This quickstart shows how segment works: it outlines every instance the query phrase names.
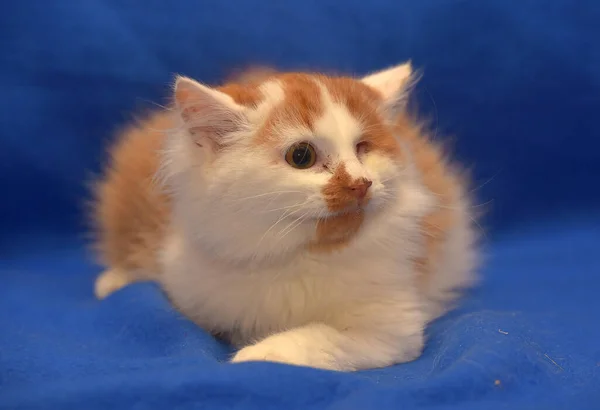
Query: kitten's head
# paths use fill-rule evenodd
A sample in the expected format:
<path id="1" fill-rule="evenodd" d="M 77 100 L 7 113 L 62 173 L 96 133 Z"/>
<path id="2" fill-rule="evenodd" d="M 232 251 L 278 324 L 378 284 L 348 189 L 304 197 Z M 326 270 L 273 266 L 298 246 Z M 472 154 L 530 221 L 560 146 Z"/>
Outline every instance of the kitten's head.
<path id="1" fill-rule="evenodd" d="M 393 120 L 403 108 L 414 77 L 411 66 L 407 63 L 361 78 L 339 77 L 300 73 L 269 74 L 246 81 L 213 88 L 183 77 L 177 78 L 174 91 L 175 109 L 181 128 L 169 137 L 164 158 L 178 213 L 194 236 L 217 251 L 225 247 L 238 256 L 269 257 L 303 248 L 313 251 L 332 250 L 348 244 L 366 223 L 385 212 L 386 207 L 394 202 L 398 184 L 404 169 L 403 150 L 394 134 Z"/>

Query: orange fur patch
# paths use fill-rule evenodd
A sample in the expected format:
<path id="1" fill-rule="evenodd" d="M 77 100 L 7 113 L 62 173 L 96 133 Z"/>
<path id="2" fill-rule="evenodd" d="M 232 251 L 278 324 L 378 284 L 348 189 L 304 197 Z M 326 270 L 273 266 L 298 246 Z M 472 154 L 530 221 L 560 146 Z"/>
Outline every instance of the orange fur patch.
<path id="1" fill-rule="evenodd" d="M 352 185 L 362 182 L 360 179 L 353 180 L 349 173 L 347 171 L 344 163 L 340 163 L 337 167 L 334 173 L 327 184 L 322 188 L 322 193 L 329 210 L 333 212 L 338 212 L 348 208 L 354 205 L 358 205 L 356 197 L 352 193 L 350 189 Z M 368 202 L 368 196 L 361 201 L 364 203 Z"/>
<path id="2" fill-rule="evenodd" d="M 228 95 L 238 104 L 251 108 L 255 108 L 263 100 L 263 96 L 259 89 L 261 84 L 267 81 L 271 78 L 277 76 L 277 71 L 268 67 L 255 66 L 236 73 L 223 85 L 216 89 Z"/>
<path id="3" fill-rule="evenodd" d="M 343 248 L 356 236 L 359 231 L 364 219 L 364 213 L 361 209 L 352 212 L 341 214 L 328 218 L 319 219 L 316 228 L 316 240 L 308 245 L 309 251 L 319 253 L 335 251 Z"/>
<path id="4" fill-rule="evenodd" d="M 240 84 L 232 83 L 217 88 L 217 90 L 229 95 L 236 103 L 244 106 L 254 108 L 263 100 L 263 96 L 256 84 Z"/>
<path id="5" fill-rule="evenodd" d="M 382 98 L 377 92 L 358 80 L 346 77 L 333 78 L 327 77 L 319 77 L 319 81 L 325 85 L 334 102 L 346 106 L 352 116 L 359 120 L 364 130 L 360 140 L 367 143 L 367 150 L 376 150 L 386 154 L 394 158 L 399 158 L 401 154 L 399 145 L 396 139 L 385 124 L 384 120 L 378 112 L 378 108 L 383 102 Z"/>
<path id="6" fill-rule="evenodd" d="M 159 154 L 164 138 L 164 130 L 172 128 L 173 124 L 167 113 L 158 113 L 137 125 L 125 130 L 110 151 L 110 160 L 103 179 L 96 184 L 95 191 L 96 200 L 93 215 L 96 228 L 96 244 L 103 263 L 128 275 L 152 275 L 158 273 L 157 260 L 157 253 L 161 245 L 170 207 L 170 199 L 154 185 L 153 179 L 159 165 Z"/>
<path id="7" fill-rule="evenodd" d="M 335 250 L 347 245 L 350 241 L 358 232 L 364 219 L 364 212 L 359 207 L 350 212 L 346 212 L 327 218 L 318 219 L 316 230 L 316 240 L 308 246 L 311 251 L 320 252 Z M 346 210 L 353 206 L 359 206 L 356 196 L 351 193 L 350 188 L 353 184 L 360 183 L 360 180 L 353 180 L 343 163 L 338 165 L 335 172 L 322 190 L 323 196 L 329 210 L 333 212 L 338 212 Z M 368 194 L 360 203 L 366 204 L 370 198 Z"/>
<path id="8" fill-rule="evenodd" d="M 441 149 L 431 141 L 422 132 L 421 128 L 404 115 L 400 115 L 397 119 L 395 126 L 396 133 L 410 146 L 413 160 L 422 178 L 422 182 L 435 197 L 437 201 L 436 209 L 423 217 L 419 222 L 422 231 L 424 235 L 424 248 L 421 256 L 414 260 L 416 267 L 422 274 L 420 278 L 423 284 L 425 284 L 436 265 L 442 243 L 446 240 L 447 235 L 456 223 L 456 212 L 455 205 L 461 194 L 460 189 L 461 185 L 456 176 L 448 172 L 448 168 Z"/>
<path id="9" fill-rule="evenodd" d="M 285 98 L 284 103 L 272 115 L 280 121 L 293 124 L 294 121 L 299 121 L 301 125 L 311 130 L 314 128 L 314 121 L 318 119 L 323 113 L 323 108 L 320 91 L 318 86 L 310 75 L 302 74 L 287 74 L 280 77 L 284 88 Z"/>
<path id="10" fill-rule="evenodd" d="M 282 124 L 313 129 L 314 123 L 323 113 L 323 107 L 321 99 L 320 90 L 317 84 L 313 81 L 313 77 L 307 74 L 287 73 L 277 77 L 283 87 L 284 95 L 284 100 L 272 109 L 268 119 L 255 136 L 256 143 L 261 145 L 265 144 L 272 145 L 276 142 L 278 136 L 277 131 L 277 127 Z"/>

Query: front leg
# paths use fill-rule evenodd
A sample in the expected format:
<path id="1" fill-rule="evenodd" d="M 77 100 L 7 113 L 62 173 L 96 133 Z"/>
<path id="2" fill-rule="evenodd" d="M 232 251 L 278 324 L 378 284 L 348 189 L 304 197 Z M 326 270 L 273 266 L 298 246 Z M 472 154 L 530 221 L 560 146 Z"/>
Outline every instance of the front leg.
<path id="1" fill-rule="evenodd" d="M 341 371 L 349 371 L 383 367 L 416 359 L 422 352 L 424 341 L 424 316 L 417 310 L 404 314 L 392 309 L 383 314 L 375 314 L 379 309 L 367 309 L 357 316 L 356 324 L 339 327 L 321 323 L 314 323 L 272 335 L 255 344 L 241 349 L 233 358 L 232 362 L 257 361 L 267 361 Z"/>

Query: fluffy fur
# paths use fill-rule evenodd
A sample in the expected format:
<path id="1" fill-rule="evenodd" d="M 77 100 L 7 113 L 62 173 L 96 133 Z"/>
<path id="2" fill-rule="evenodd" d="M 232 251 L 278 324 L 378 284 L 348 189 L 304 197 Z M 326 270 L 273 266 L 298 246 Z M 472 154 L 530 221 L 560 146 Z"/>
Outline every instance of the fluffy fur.
<path id="1" fill-rule="evenodd" d="M 406 113 L 406 100 L 415 77 L 408 63 L 361 78 L 333 77 L 316 74 L 261 72 L 215 88 L 181 77 L 175 83 L 173 109 L 156 114 L 124 132 L 112 150 L 111 163 L 98 185 L 95 218 L 98 229 L 98 247 L 108 270 L 97 279 L 96 294 L 101 298 L 135 280 L 158 280 L 174 305 L 199 325 L 241 347 L 231 361 L 271 361 L 345 371 L 385 366 L 415 359 L 423 350 L 425 325 L 449 309 L 458 296 L 457 290 L 472 284 L 476 255 L 471 212 L 463 181 L 444 159 L 441 151 Z M 285 160 L 286 149 L 301 141 L 314 145 L 318 161 L 309 169 L 294 169 Z"/>

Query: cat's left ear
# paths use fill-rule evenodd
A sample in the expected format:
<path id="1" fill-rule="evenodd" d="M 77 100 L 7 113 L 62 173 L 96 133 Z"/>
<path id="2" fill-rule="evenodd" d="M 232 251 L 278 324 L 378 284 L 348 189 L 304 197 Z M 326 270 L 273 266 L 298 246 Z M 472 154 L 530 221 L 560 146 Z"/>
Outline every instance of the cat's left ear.
<path id="1" fill-rule="evenodd" d="M 405 106 L 408 95 L 418 79 L 412 67 L 412 64 L 409 60 L 408 62 L 386 69 L 373 73 L 362 78 L 362 82 L 379 92 L 383 98 L 386 109 L 396 110 Z"/>
<path id="2" fill-rule="evenodd" d="M 236 103 L 231 97 L 215 89 L 182 76 L 176 78 L 174 89 L 174 100 L 176 109 L 180 116 L 185 129 L 197 145 L 215 150 L 230 143 L 234 134 L 247 126 L 247 119 L 244 113 L 244 108 Z"/>

